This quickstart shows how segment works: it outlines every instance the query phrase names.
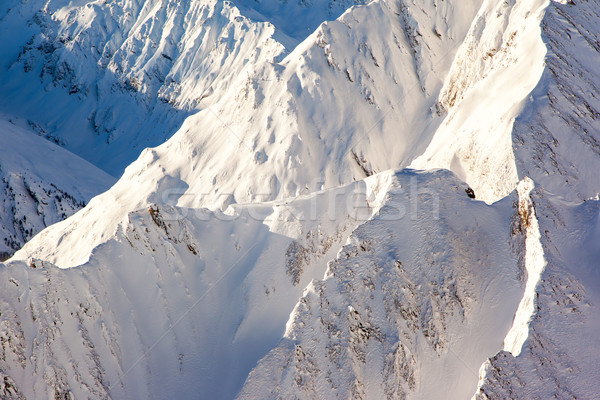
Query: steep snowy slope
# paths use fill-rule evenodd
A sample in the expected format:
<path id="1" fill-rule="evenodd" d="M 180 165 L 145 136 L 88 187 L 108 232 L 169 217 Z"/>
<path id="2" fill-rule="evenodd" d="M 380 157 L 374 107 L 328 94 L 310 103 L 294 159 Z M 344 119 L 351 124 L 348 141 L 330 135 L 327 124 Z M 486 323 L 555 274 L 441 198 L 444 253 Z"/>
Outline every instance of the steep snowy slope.
<path id="1" fill-rule="evenodd" d="M 279 203 L 239 206 L 228 215 L 203 209 L 186 209 L 155 205 L 129 214 L 127 221 L 115 227 L 116 233 L 95 250 L 89 262 L 81 267 L 64 270 L 35 259 L 28 263 L 14 262 L 0 267 L 2 287 L 0 298 L 1 325 L 0 370 L 12 378 L 19 389 L 27 398 L 41 398 L 47 393 L 71 394 L 75 398 L 184 398 L 232 398 L 257 360 L 277 343 L 293 306 L 310 280 L 323 276 L 326 265 L 357 226 L 377 211 L 394 176 L 387 174 L 340 188 Z"/>
<path id="2" fill-rule="evenodd" d="M 522 111 L 526 100 L 539 81 L 543 72 L 546 49 L 542 41 L 540 24 L 548 4 L 548 0 L 527 0 L 523 1 L 486 1 L 476 18 L 467 37 L 458 54 L 440 97 L 440 105 L 448 114 L 425 153 L 411 164 L 418 168 L 442 167 L 451 169 L 472 186 L 478 197 L 491 202 L 503 197 L 513 190 L 519 179 L 512 146 L 513 142 L 512 132 L 515 119 Z"/>
<path id="3" fill-rule="evenodd" d="M 114 181 L 112 177 L 71 153 L 41 138 L 31 131 L 19 125 L 24 122 L 16 119 L 0 116 L 0 259 L 6 259 L 22 246 L 28 240 L 47 226 L 67 218 L 84 206 L 95 195 L 108 189 Z"/>
<path id="4" fill-rule="evenodd" d="M 536 189 L 531 193 L 535 206 L 532 210 L 539 226 L 538 240 L 541 252 L 538 256 L 543 266 L 531 302 L 531 315 L 526 340 L 522 343 L 522 347 L 512 351 L 513 355 L 506 351 L 500 352 L 483 365 L 477 399 L 515 398 L 522 399 L 536 398 L 579 399 L 592 399 L 598 396 L 600 377 L 600 351 L 598 347 L 598 338 L 600 334 L 600 273 L 599 269 L 600 251 L 600 203 L 597 199 L 578 204 L 553 196 L 542 189 Z"/>
<path id="5" fill-rule="evenodd" d="M 466 186 L 448 172 L 419 173 L 406 171 L 397 173 L 386 172 L 348 186 L 281 202 L 238 206 L 228 214 L 156 205 L 130 214 L 81 267 L 64 270 L 34 258 L 27 263 L 15 261 L 0 267 L 3 288 L 0 292 L 0 370 L 27 399 L 53 394 L 83 398 L 233 398 L 258 360 L 276 345 L 283 332 L 299 346 L 278 347 L 290 363 L 287 368 L 263 369 L 273 365 L 272 356 L 262 363 L 263 373 L 254 372 L 241 397 L 265 398 L 282 372 L 287 372 L 280 388 L 283 396 L 300 387 L 299 396 L 334 385 L 342 396 L 356 382 L 357 390 L 380 394 L 376 386 L 399 398 L 403 392 L 428 394 L 444 388 L 430 384 L 448 368 L 456 374 L 444 380 L 457 394 L 474 392 L 479 365 L 502 348 L 502 339 L 508 330 L 522 292 L 519 262 L 523 236 L 510 225 L 519 220 L 512 197 L 492 207 L 469 198 Z M 286 328 L 289 313 L 308 285 Z M 327 371 L 337 364 L 342 368 L 327 378 Z M 376 361 L 378 366 L 366 369 L 364 361 Z M 319 281 L 328 269 L 325 282 Z M 381 355 L 389 350 L 392 358 Z"/>
<path id="6" fill-rule="evenodd" d="M 282 2 L 278 0 L 248 1 L 187 0 L 183 1 L 157 0 L 133 0 L 78 2 L 62 0 L 34 0 L 26 2 L 8 0 L 0 4 L 0 110 L 29 119 L 44 127 L 52 139 L 116 176 L 147 147 L 163 143 L 180 125 L 186 115 L 209 106 L 236 82 L 235 77 L 256 76 L 253 67 L 281 58 L 326 19 L 335 19 L 349 7 L 362 1 L 345 1 Z"/>
<path id="7" fill-rule="evenodd" d="M 596 172 L 600 166 L 600 106 L 599 71 L 600 55 L 598 22 L 600 6 L 599 1 L 567 2 L 529 0 L 516 2 L 486 2 L 476 19 L 466 40 L 458 54 L 440 97 L 440 103 L 448 114 L 426 152 L 411 164 L 418 168 L 442 167 L 451 169 L 474 188 L 479 198 L 492 202 L 512 191 L 518 180 L 528 176 L 548 190 L 574 200 L 582 200 L 596 195 L 600 190 L 600 177 Z"/>
<path id="8" fill-rule="evenodd" d="M 430 126 L 436 123 L 438 116 L 431 109 L 436 98 L 429 95 L 439 91 L 454 51 L 469 26 L 468 14 L 474 14 L 473 6 L 447 3 L 436 8 L 432 2 L 414 10 L 402 3 L 382 1 L 351 9 L 338 20 L 323 25 L 277 65 L 266 64 L 253 76 L 240 76 L 231 90 L 222 94 L 219 102 L 187 119 L 183 127 L 167 145 L 157 149 L 158 159 L 166 173 L 178 176 L 189 185 L 188 193 L 195 195 L 194 202 L 181 205 L 226 205 L 230 201 L 241 202 L 287 197 L 326 187 L 334 187 L 379 171 L 406 164 L 426 146 Z M 143 167 L 156 170 L 155 164 Z"/>
<path id="9" fill-rule="evenodd" d="M 205 0 L 176 2 L 164 0 L 123 0 L 115 2 L 74 2 L 62 0 L 21 2 L 14 0 L 0 4 L 0 48 L 2 64 L 0 68 L 0 108 L 8 113 L 30 119 L 43 126 L 54 140 L 93 163 L 118 176 L 143 148 L 163 143 L 180 125 L 186 115 L 198 107 L 199 101 L 215 91 L 225 90 L 232 81 L 231 77 L 246 73 L 255 63 L 269 60 L 283 52 L 283 46 L 273 40 L 274 27 L 267 23 L 256 23 L 241 15 L 231 2 Z"/>
<path id="10" fill-rule="evenodd" d="M 74 4 L 56 0 L 44 5 L 36 0 L 8 10 L 0 23 L 0 33 L 6 36 L 1 49 L 4 56 L 0 92 L 4 94 L 0 107 L 42 124 L 53 138 L 78 154 L 116 175 L 145 147 L 160 144 L 180 125 L 184 115 L 199 109 L 210 108 L 198 117 L 195 130 L 204 138 L 223 134 L 225 124 L 251 148 L 255 132 L 264 132 L 264 137 L 279 141 L 283 129 L 288 142 L 295 132 L 302 141 L 307 134 L 316 144 L 305 143 L 312 162 L 325 141 L 326 150 L 333 151 L 336 162 L 365 164 L 366 170 L 395 167 L 428 142 L 427 135 L 419 141 L 432 117 L 430 110 L 455 51 L 462 40 L 481 1 L 445 2 L 427 1 L 415 8 L 405 2 L 377 2 L 356 10 L 312 35 L 282 66 L 274 63 L 306 37 L 293 32 L 314 28 L 326 17 L 336 17 L 350 2 L 319 1 L 304 5 L 276 1 L 242 2 L 240 7 L 252 20 L 241 14 L 234 2 L 194 1 L 171 3 L 165 1 Z M 372 165 L 389 147 L 380 143 L 404 142 L 385 165 Z M 384 131 L 383 139 L 370 143 L 369 136 L 375 131 Z M 295 152 L 296 143 L 286 143 L 282 151 Z M 338 145 L 336 138 L 343 133 L 348 138 Z M 339 98 L 357 100 L 340 105 Z M 279 31 L 269 22 L 254 22 L 273 19 Z M 265 14 L 260 16 L 251 6 Z"/>
<path id="11" fill-rule="evenodd" d="M 357 228 L 336 258 L 329 263 L 325 279 L 311 282 L 290 317 L 283 340 L 251 373 L 239 399 L 289 398 L 430 399 L 464 399 L 473 394 L 479 367 L 501 344 L 509 329 L 522 291 L 520 282 L 522 241 L 516 200 L 512 196 L 492 206 L 472 200 L 466 195 L 462 184 L 448 173 L 439 172 L 420 176 L 406 173 L 390 191 L 390 198 L 373 219 Z M 417 201 L 416 212 L 399 219 L 395 218 L 400 208 Z M 407 192 L 409 175 L 418 190 Z"/>
<path id="12" fill-rule="evenodd" d="M 378 171 L 407 164 L 423 150 L 434 127 L 441 119 L 435 108 L 435 100 L 455 50 L 468 30 L 471 15 L 475 14 L 477 5 L 463 2 L 425 3 L 421 7 L 411 8 L 402 3 L 380 1 L 351 9 L 337 20 L 323 25 L 278 64 L 266 63 L 231 78 L 230 90 L 221 91 L 214 104 L 187 119 L 180 130 L 165 145 L 144 152 L 125 172 L 120 182 L 108 193 L 100 197 L 72 221 L 45 232 L 45 236 L 31 244 L 19 257 L 26 259 L 34 255 L 65 267 L 76 266 L 86 261 L 92 249 L 113 233 L 114 227 L 125 218 L 128 211 L 144 207 L 150 202 L 174 204 L 185 207 L 226 207 L 232 203 L 280 199 L 351 182 Z"/>
<path id="13" fill-rule="evenodd" d="M 598 96 L 598 0 L 565 4 L 539 0 L 501 1 L 329 1 L 210 1 L 122 0 L 114 2 L 9 1 L 0 5 L 1 72 L 0 107 L 42 123 L 41 133 L 116 173 L 147 144 L 159 144 L 181 126 L 165 144 L 143 151 L 111 189 L 93 199 L 84 210 L 36 235 L 0 271 L 0 397 L 149 398 L 317 398 L 329 393 L 344 398 L 590 398 L 600 391 L 597 346 L 599 209 Z M 386 170 L 409 165 L 425 168 L 443 167 L 455 171 L 398 172 Z M 33 186 L 22 179 L 24 194 Z"/>
<path id="14" fill-rule="evenodd" d="M 515 123 L 513 146 L 519 175 L 531 177 L 545 190 L 575 201 L 581 201 L 597 195 L 600 191 L 600 176 L 596 171 L 600 170 L 600 68 L 600 29 L 597 24 L 600 19 L 600 2 L 596 0 L 575 2 L 552 2 L 542 23 L 543 40 L 549 50 L 545 60 L 546 68 L 540 82 L 531 95 L 530 104 Z"/>

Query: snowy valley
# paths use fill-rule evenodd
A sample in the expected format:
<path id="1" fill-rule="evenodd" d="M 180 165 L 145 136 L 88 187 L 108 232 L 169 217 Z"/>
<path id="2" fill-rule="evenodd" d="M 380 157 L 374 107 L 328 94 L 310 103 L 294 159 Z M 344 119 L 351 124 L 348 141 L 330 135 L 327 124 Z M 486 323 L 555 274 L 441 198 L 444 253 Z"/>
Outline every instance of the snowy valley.
<path id="1" fill-rule="evenodd" d="M 600 391 L 600 90 L 600 1 L 506 0 L 309 0 L 115 0 L 6 0 L 0 7 L 0 172 L 2 180 L 0 219 L 0 288 L 0 399 L 438 399 L 595 399 Z"/>

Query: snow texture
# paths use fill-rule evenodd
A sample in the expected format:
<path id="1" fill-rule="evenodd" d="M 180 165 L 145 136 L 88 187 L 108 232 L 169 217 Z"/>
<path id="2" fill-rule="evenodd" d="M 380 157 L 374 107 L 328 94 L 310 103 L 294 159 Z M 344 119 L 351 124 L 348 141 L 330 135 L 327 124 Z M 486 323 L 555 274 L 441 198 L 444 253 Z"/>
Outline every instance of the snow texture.
<path id="1" fill-rule="evenodd" d="M 5 260 L 36 234 L 49 225 L 67 218 L 83 207 L 95 195 L 108 189 L 114 181 L 112 177 L 85 161 L 54 144 L 42 139 L 32 131 L 36 126 L 29 126 L 25 121 L 4 117 L 0 117 L 0 199 L 0 259 Z"/>
<path id="2" fill-rule="evenodd" d="M 1 156 L 3 257 L 29 241 L 0 267 L 0 398 L 33 398 L 396 399 L 596 398 L 600 390 L 600 311 L 600 223 L 600 92 L 599 1 L 436 0 L 312 1 L 122 0 L 110 1 L 6 0 L 0 6 L 0 112 Z"/>

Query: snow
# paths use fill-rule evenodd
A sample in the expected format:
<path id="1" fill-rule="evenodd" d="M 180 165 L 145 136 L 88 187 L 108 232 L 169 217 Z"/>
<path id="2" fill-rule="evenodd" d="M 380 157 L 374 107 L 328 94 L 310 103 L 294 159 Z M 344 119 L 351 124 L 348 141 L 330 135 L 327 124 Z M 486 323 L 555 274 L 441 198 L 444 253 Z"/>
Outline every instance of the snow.
<path id="1" fill-rule="evenodd" d="M 380 347 L 375 337 L 359 346 L 373 346 L 373 357 L 382 357 L 390 346 L 400 346 L 413 354 L 420 368 L 410 385 L 397 390 L 411 390 L 418 399 L 451 390 L 459 395 L 473 392 L 478 378 L 473 372 L 490 355 L 502 349 L 502 340 L 510 326 L 522 290 L 518 274 L 518 255 L 513 251 L 510 224 L 515 210 L 512 197 L 493 206 L 468 198 L 466 186 L 447 171 L 428 172 L 384 172 L 342 188 L 328 190 L 287 201 L 233 206 L 227 213 L 154 205 L 129 214 L 116 230 L 116 234 L 92 252 L 86 264 L 65 270 L 35 258 L 26 263 L 14 260 L 1 269 L 4 284 L 2 300 L 3 330 L 26 352 L 40 355 L 24 362 L 23 375 L 19 372 L 18 350 L 10 345 L 4 353 L 11 375 L 27 398 L 48 391 L 71 392 L 75 398 L 107 394 L 121 398 L 147 398 L 184 397 L 192 393 L 202 397 L 233 398 L 256 363 L 277 344 L 282 334 L 297 341 L 307 353 L 302 326 L 309 326 L 336 315 L 351 304 L 367 324 L 386 338 Z M 302 299 L 290 317 L 298 298 L 319 296 L 319 286 L 331 305 L 315 316 L 297 310 L 307 303 Z M 347 368 L 369 371 L 353 354 L 336 377 L 341 394 L 351 380 Z M 382 382 L 384 369 L 375 370 L 356 377 L 367 382 Z M 455 371 L 447 386 L 431 384 L 442 379 L 448 369 Z M 10 300 L 24 284 L 27 288 L 18 304 Z M 282 382 L 280 395 L 286 396 L 295 391 Z M 62 378 L 41 378 L 51 373 Z M 76 367 L 87 364 L 92 372 Z M 249 397 L 264 398 L 259 391 Z M 25 314 L 35 318 L 13 319 Z M 302 325 L 296 320 L 308 318 Z"/>
<path id="2" fill-rule="evenodd" d="M 427 9 L 411 9 L 384 2 L 373 2 L 365 6 L 352 8 L 336 21 L 324 24 L 278 64 L 263 61 L 263 50 L 255 63 L 226 63 L 229 68 L 239 68 L 223 89 L 216 88 L 203 110 L 187 118 L 175 135 L 164 145 L 142 152 L 138 160 L 128 167 L 117 185 L 97 199 L 71 222 L 46 231 L 44 240 L 29 245 L 18 257 L 26 259 L 35 255 L 63 267 L 73 267 L 86 262 L 92 249 L 111 236 L 128 211 L 144 207 L 150 202 L 164 202 L 184 207 L 226 208 L 229 204 L 281 199 L 353 182 L 375 172 L 406 165 L 424 148 L 430 130 L 441 118 L 430 110 L 436 98 L 429 95 L 442 89 L 442 78 L 450 64 L 452 49 L 456 49 L 468 28 L 468 15 L 477 12 L 472 4 L 443 5 L 427 4 Z M 265 40 L 268 51 L 281 51 L 282 46 L 267 37 L 271 32 L 257 31 L 257 40 Z M 257 55 L 261 43 L 249 44 L 254 36 L 244 37 L 240 49 Z M 368 27 L 374 25 L 383 27 L 372 35 Z M 348 74 L 360 77 L 354 82 L 348 79 Z M 437 25 L 440 36 L 432 31 Z M 396 46 L 386 46 L 390 42 L 397 42 Z"/>
<path id="3" fill-rule="evenodd" d="M 512 196 L 492 206 L 470 199 L 465 192 L 466 186 L 447 171 L 424 173 L 405 171 L 396 174 L 385 204 L 373 218 L 357 228 L 346 244 L 329 264 L 324 279 L 312 281 L 291 314 L 283 339 L 258 365 L 250 375 L 238 399 L 286 398 L 316 398 L 325 393 L 334 398 L 358 396 L 362 398 L 466 398 L 472 394 L 478 378 L 476 371 L 494 349 L 499 349 L 512 320 L 521 291 L 518 258 L 511 245 L 519 237 L 511 237 L 511 215 L 517 214 Z M 398 218 L 398 208 L 418 202 L 417 211 Z M 439 209 L 436 213 L 435 200 L 439 200 Z M 408 189 L 414 185 L 418 191 Z"/>
<path id="4" fill-rule="evenodd" d="M 536 290 L 535 311 L 529 324 L 529 334 L 520 353 L 514 356 L 503 351 L 486 362 L 482 370 L 482 380 L 479 384 L 478 399 L 489 399 L 510 396 L 514 398 L 593 398 L 597 396 L 600 377 L 600 355 L 596 344 L 600 325 L 598 308 L 600 283 L 598 272 L 598 249 L 599 237 L 598 220 L 600 208 L 597 199 L 578 204 L 550 194 L 537 187 L 531 194 L 539 224 L 540 238 L 547 264 L 540 277 L 540 282 Z"/>
<path id="5" fill-rule="evenodd" d="M 0 215 L 0 258 L 6 258 L 17 250 L 28 240 L 47 226 L 67 218 L 84 206 L 93 196 L 106 190 L 114 183 L 115 179 L 87 162 L 56 145 L 38 136 L 25 121 L 0 115 L 0 176 L 2 180 Z"/>
<path id="6" fill-rule="evenodd" d="M 2 136 L 0 143 L 2 155 L 2 164 L 6 169 L 29 174 L 43 182 L 56 184 L 64 191 L 87 201 L 97 194 L 109 188 L 115 179 L 84 160 L 70 153 L 59 146 L 41 138 L 35 133 L 24 127 L 25 122 L 21 120 L 4 116 L 0 118 L 0 132 Z"/>
<path id="7" fill-rule="evenodd" d="M 473 187 L 478 197 L 491 203 L 512 191 L 520 179 L 529 177 L 549 191 L 573 200 L 583 200 L 597 195 L 599 186 L 597 168 L 600 132 L 598 94 L 598 65 L 600 55 L 594 39 L 597 29 L 594 25 L 598 17 L 598 1 L 560 4 L 553 1 L 520 1 L 516 2 L 486 2 L 478 14 L 464 43 L 455 60 L 440 97 L 441 106 L 449 112 L 426 151 L 410 165 L 417 168 L 448 167 Z"/>
<path id="8" fill-rule="evenodd" d="M 597 24 L 600 6 L 598 1 L 576 3 L 570 2 L 563 4 L 552 2 L 542 23 L 542 37 L 547 48 L 546 67 L 541 80 L 532 93 L 527 110 L 515 121 L 514 148 L 520 177 L 529 176 L 547 191 L 577 202 L 596 196 L 600 189 L 599 175 L 595 171 L 599 169 L 600 139 L 600 70 L 596 67 L 600 61 L 600 50 L 597 44 L 598 29 Z"/>
<path id="9" fill-rule="evenodd" d="M 536 289 L 539 283 L 546 264 L 544 257 L 544 251 L 542 246 L 539 225 L 535 214 L 535 210 L 532 202 L 530 196 L 531 191 L 534 187 L 534 183 L 528 177 L 517 185 L 517 191 L 519 195 L 519 212 L 521 219 L 521 223 L 525 230 L 525 268 L 527 276 L 525 291 L 517 310 L 513 324 L 505 339 L 504 350 L 509 352 L 514 356 L 518 356 L 521 352 L 522 347 L 529 334 L 529 325 L 535 312 L 536 303 L 535 299 L 536 295 Z"/>
<path id="10" fill-rule="evenodd" d="M 468 36 L 458 54 L 440 97 L 440 102 L 448 114 L 425 153 L 412 162 L 412 166 L 423 169 L 436 167 L 451 169 L 472 186 L 478 197 L 489 202 L 493 202 L 505 196 L 513 190 L 519 179 L 512 147 L 513 143 L 512 134 L 514 121 L 521 113 L 531 92 L 542 76 L 546 49 L 542 41 L 540 23 L 548 4 L 547 0 L 499 2 L 491 1 L 485 2 L 474 21 Z"/>
<path id="11" fill-rule="evenodd" d="M 18 229 L 20 243 L 53 221 L 0 268 L 0 397 L 129 398 L 317 398 L 325 396 L 368 398 L 593 398 L 599 390 L 598 317 L 599 161 L 598 0 L 574 3 L 537 0 L 505 1 L 312 1 L 120 0 L 112 2 L 9 0 L 0 5 L 0 111 L 12 116 L 0 119 L 2 173 L 16 195 L 4 201 L 26 199 L 21 209 L 4 208 L 0 217 L 38 219 Z M 73 201 L 53 203 L 53 186 Z"/>
<path id="12" fill-rule="evenodd" d="M 293 306 L 310 280 L 323 275 L 328 260 L 333 257 L 357 225 L 372 216 L 393 177 L 386 175 L 286 202 L 237 206 L 230 214 L 157 205 L 128 214 L 126 221 L 117 227 L 117 234 L 93 251 L 87 264 L 66 270 L 36 259 L 27 264 L 14 261 L 1 268 L 4 287 L 2 291 L 3 333 L 18 336 L 19 329 L 10 326 L 12 315 L 32 314 L 37 316 L 22 323 L 18 346 L 36 355 L 44 345 L 50 347 L 38 357 L 27 361 L 23 368 L 28 380 L 18 380 L 18 386 L 27 398 L 58 388 L 77 397 L 109 395 L 120 398 L 158 398 L 195 396 L 217 398 L 232 398 L 258 359 L 277 343 Z M 48 369 L 50 364 L 64 377 L 61 383 L 45 380 L 36 371 Z M 28 282 L 32 282 L 17 305 L 9 299 Z M 77 365 L 91 365 L 92 372 L 77 369 Z M 2 358 L 18 357 L 8 349 Z M 59 332 L 59 341 L 47 338 Z M 17 364 L 9 364 L 9 368 L 19 368 Z"/>
<path id="13" fill-rule="evenodd" d="M 104 2 L 33 1 L 22 5 L 17 1 L 11 0 L 2 4 L 0 31 L 1 52 L 0 109 L 5 113 L 29 119 L 41 126 L 65 147 L 118 177 L 144 148 L 161 144 L 179 128 L 185 117 L 211 100 L 206 98 L 213 92 L 227 89 L 237 75 L 245 73 L 244 65 L 255 65 L 250 60 L 267 62 L 284 52 L 284 47 L 273 39 L 274 27 L 268 23 L 256 23 L 241 15 L 233 3 L 217 1 L 189 1 L 176 3 L 163 0 Z"/>

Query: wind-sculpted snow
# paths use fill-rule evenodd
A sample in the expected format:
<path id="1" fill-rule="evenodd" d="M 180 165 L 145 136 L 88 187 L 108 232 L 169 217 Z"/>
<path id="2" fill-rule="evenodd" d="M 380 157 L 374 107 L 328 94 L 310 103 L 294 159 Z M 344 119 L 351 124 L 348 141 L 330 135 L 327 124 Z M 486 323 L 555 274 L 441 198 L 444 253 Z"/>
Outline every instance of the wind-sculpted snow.
<path id="1" fill-rule="evenodd" d="M 205 207 L 226 209 L 229 204 L 283 199 L 349 183 L 379 171 L 405 165 L 424 149 L 430 128 L 441 118 L 435 111 L 435 98 L 428 95 L 441 90 L 443 77 L 452 60 L 452 55 L 468 29 L 469 13 L 475 14 L 474 4 L 459 5 L 426 3 L 427 7 L 412 9 L 401 3 L 374 2 L 366 6 L 352 8 L 338 20 L 323 25 L 278 64 L 266 63 L 230 78 L 230 90 L 221 90 L 206 98 L 206 108 L 186 119 L 180 130 L 164 145 L 143 152 L 135 163 L 128 167 L 117 185 L 91 203 L 84 212 L 69 222 L 46 231 L 43 239 L 31 242 L 20 257 L 39 257 L 65 267 L 75 266 L 85 262 L 93 248 L 113 233 L 114 227 L 125 218 L 127 211 L 147 206 L 149 202 L 173 204 L 184 207 Z M 371 26 L 383 27 L 371 33 Z"/>
<path id="2" fill-rule="evenodd" d="M 501 198 L 514 189 L 518 180 L 528 176 L 551 192 L 576 200 L 582 200 L 596 195 L 600 190 L 598 173 L 600 129 L 599 76 L 597 66 L 600 62 L 597 24 L 600 6 L 597 1 L 563 2 L 530 0 L 515 2 L 486 2 L 477 17 L 455 61 L 440 97 L 440 106 L 449 113 L 437 131 L 429 148 L 412 165 L 418 168 L 440 167 L 449 168 L 473 187 L 478 197 L 491 202 Z"/>
<path id="3" fill-rule="evenodd" d="M 95 249 L 88 262 L 80 267 L 63 270 L 45 261 L 37 259 L 0 265 L 0 371 L 15 381 L 14 388 L 28 398 L 39 398 L 47 395 L 78 398 L 232 398 L 240 388 L 252 367 L 279 340 L 290 312 L 306 285 L 312 280 L 323 276 L 327 261 L 333 257 L 355 228 L 380 208 L 394 175 L 390 173 L 343 187 L 278 203 L 239 206 L 230 214 L 158 205 L 130 213 L 124 222 L 115 227 L 115 233 Z M 291 248 L 305 248 L 302 260 L 294 271 L 290 271 Z"/>
<path id="4" fill-rule="evenodd" d="M 116 175 L 137 156 L 143 148 L 163 143 L 180 125 L 186 115 L 212 101 L 205 99 L 215 92 L 225 91 L 238 75 L 252 75 L 254 65 L 270 61 L 285 49 L 273 39 L 274 27 L 267 23 L 256 23 L 241 15 L 236 7 L 229 2 L 205 0 L 176 2 L 168 0 L 100 2 L 80 4 L 57 0 L 48 2 L 33 1 L 22 4 L 3 4 L 0 10 L 0 31 L 2 59 L 1 106 L 4 111 L 30 119 L 44 126 L 55 139 L 72 151 Z"/>
<path id="5" fill-rule="evenodd" d="M 427 2 L 416 8 L 405 2 L 376 2 L 350 12 L 329 28 L 320 31 L 317 41 L 313 31 L 325 20 L 334 20 L 349 7 L 364 2 L 327 0 L 310 2 L 189 0 L 184 2 L 127 0 L 74 4 L 59 0 L 44 2 L 38 0 L 20 4 L 13 0 L 0 7 L 0 52 L 3 56 L 0 106 L 6 112 L 27 118 L 43 126 L 52 138 L 72 151 L 115 175 L 119 175 L 143 148 L 160 144 L 173 134 L 186 116 L 213 106 L 225 98 L 230 105 L 215 110 L 224 123 L 197 127 L 205 138 L 221 134 L 233 125 L 231 112 L 242 106 L 241 125 L 233 130 L 256 130 L 254 105 L 263 103 L 270 92 L 278 97 L 265 104 L 270 114 L 259 120 L 261 129 L 271 133 L 283 110 L 288 115 L 279 125 L 298 131 L 316 104 L 332 104 L 328 97 L 310 95 L 311 104 L 294 102 L 298 89 L 307 90 L 303 74 L 320 74 L 335 57 L 345 64 L 332 81 L 322 78 L 334 98 L 360 92 L 357 104 L 347 104 L 343 109 L 323 107 L 325 116 L 350 120 L 342 126 L 338 120 L 317 128 L 332 136 L 343 130 L 358 130 L 353 141 L 361 141 L 374 129 L 399 132 L 413 143 L 425 128 L 433 101 L 428 97 L 438 91 L 456 47 L 461 43 L 479 2 Z M 292 67 L 282 77 L 280 61 L 298 46 L 302 54 L 310 47 L 327 55 L 307 54 L 318 59 L 317 65 L 306 66 L 297 78 Z M 381 125 L 384 114 L 403 114 L 386 120 L 386 128 Z M 344 149 L 344 159 L 350 159 L 350 149 Z M 363 110 L 357 115 L 350 113 L 357 106 Z M 239 87 L 245 87 L 242 98 L 231 99 L 241 94 Z M 349 122 L 362 120 L 362 125 L 354 126 Z M 311 121 L 311 131 L 321 121 Z M 406 118 L 414 109 L 420 114 Z M 379 26 L 378 32 L 370 32 L 373 25 Z M 383 169 L 399 165 L 388 163 Z M 354 151 L 362 152 L 363 144 Z"/>
<path id="6" fill-rule="evenodd" d="M 241 12 L 256 20 L 260 21 L 264 20 L 274 25 L 277 30 L 294 39 L 288 45 L 294 45 L 301 41 L 313 33 L 318 26 L 325 21 L 330 20 L 335 20 L 349 8 L 355 5 L 363 5 L 369 2 L 365 0 L 250 0 L 234 0 L 233 3 L 240 8 Z"/>
<path id="7" fill-rule="evenodd" d="M 0 5 L 0 109 L 16 116 L 40 136 L 65 147 L 122 178 L 74 215 L 41 231 L 0 268 L 0 398 L 330 398 L 401 399 L 594 398 L 600 390 L 598 245 L 600 116 L 599 0 L 551 2 L 546 0 L 490 1 L 218 0 L 7 1 Z M 0 134 L 8 137 L 0 158 L 4 189 L 1 229 L 9 254 L 44 226 L 67 217 L 112 181 L 89 165 L 24 130 L 0 121 Z M 455 172 L 398 170 L 408 165 L 423 169 L 443 167 Z"/>
<path id="8" fill-rule="evenodd" d="M 543 398 L 572 399 L 591 399 L 597 397 L 600 378 L 600 353 L 597 343 L 600 332 L 599 308 L 600 298 L 600 276 L 597 263 L 600 258 L 600 203 L 597 199 L 577 204 L 553 196 L 541 189 L 535 189 L 532 193 L 536 216 L 539 221 L 540 236 L 547 264 L 536 287 L 533 306 L 534 312 L 530 321 L 529 334 L 519 355 L 515 357 L 506 351 L 500 352 L 483 365 L 481 372 L 482 378 L 476 395 L 477 399 L 513 398 L 518 399 Z"/>
<path id="9" fill-rule="evenodd" d="M 83 207 L 95 195 L 109 188 L 114 179 L 95 167 L 65 150 L 39 137 L 33 132 L 19 125 L 24 121 L 0 116 L 0 259 L 5 260 L 36 234 L 49 225 L 67 218 Z"/>
<path id="10" fill-rule="evenodd" d="M 277 65 L 266 65 L 258 75 L 239 79 L 241 90 L 226 92 L 217 104 L 187 119 L 183 127 L 159 152 L 170 159 L 165 165 L 189 184 L 188 193 L 196 195 L 194 204 L 226 205 L 228 201 L 242 202 L 287 197 L 349 182 L 389 168 L 405 166 L 428 141 L 428 130 L 439 117 L 431 109 L 435 101 L 429 94 L 439 91 L 444 74 L 452 58 L 452 53 L 466 30 L 458 23 L 464 16 L 448 6 L 413 10 L 400 3 L 374 2 L 366 6 L 353 8 L 336 21 L 326 23 Z M 184 164 L 172 157 L 186 151 L 190 161 Z M 219 132 L 218 136 L 203 134 L 206 132 Z M 224 198 L 223 193 L 231 194 L 232 198 Z M 434 33 L 434 27 L 439 30 L 440 37 Z M 381 26 L 373 32 L 370 26 Z"/>
<path id="11" fill-rule="evenodd" d="M 367 398 L 435 397 L 450 390 L 457 398 L 473 392 L 477 382 L 477 369 L 486 358 L 500 351 L 522 292 L 521 271 L 522 233 L 512 225 L 520 220 L 514 197 L 491 206 L 471 198 L 467 187 L 447 171 L 382 173 L 351 185 L 281 202 L 237 206 L 228 213 L 155 205 L 129 214 L 80 267 L 65 270 L 36 258 L 2 265 L 0 369 L 26 398 L 43 397 L 47 393 L 76 398 L 233 398 L 256 363 L 274 348 L 251 374 L 239 397 L 271 399 L 272 395 L 309 397 L 330 392 L 345 398 L 352 392 Z M 277 344 L 285 329 L 285 340 Z"/>
<path id="12" fill-rule="evenodd" d="M 596 172 L 600 167 L 600 68 L 600 51 L 598 22 L 600 18 L 600 2 L 595 0 L 576 2 L 568 1 L 563 4 L 552 1 L 542 23 L 543 40 L 549 51 L 545 59 L 546 69 L 539 84 L 532 93 L 524 113 L 517 119 L 513 136 L 513 145 L 519 176 L 529 176 L 548 192 L 561 195 L 570 200 L 581 201 L 597 195 L 600 191 L 600 175 Z"/>
<path id="13" fill-rule="evenodd" d="M 251 373 L 238 399 L 288 398 L 427 399 L 464 399 L 472 395 L 478 378 L 476 370 L 494 349 L 500 348 L 511 323 L 521 291 L 519 256 L 522 239 L 518 229 L 511 229 L 511 222 L 520 220 L 512 196 L 492 206 L 470 199 L 461 183 L 447 171 L 430 174 L 400 174 L 390 189 L 387 202 L 373 218 L 355 230 L 346 244 L 329 264 L 324 279 L 311 282 L 293 311 L 281 343 L 265 357 Z M 418 203 L 417 212 L 397 221 L 397 209 Z M 411 178 L 419 191 L 409 191 Z"/>
<path id="14" fill-rule="evenodd" d="M 447 112 L 447 116 L 437 131 L 428 149 L 411 164 L 417 168 L 441 167 L 450 169 L 471 185 L 480 199 L 492 202 L 504 197 L 514 189 L 519 179 L 513 151 L 513 126 L 515 119 L 524 110 L 526 101 L 542 76 L 546 49 L 542 41 L 540 24 L 548 2 L 544 0 L 528 0 L 524 1 L 486 1 L 474 21 L 470 31 L 455 60 L 439 99 L 440 107 Z"/>

